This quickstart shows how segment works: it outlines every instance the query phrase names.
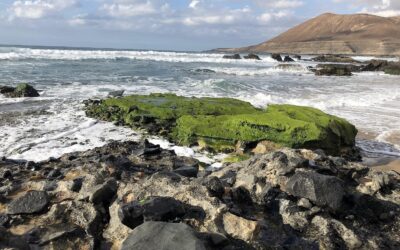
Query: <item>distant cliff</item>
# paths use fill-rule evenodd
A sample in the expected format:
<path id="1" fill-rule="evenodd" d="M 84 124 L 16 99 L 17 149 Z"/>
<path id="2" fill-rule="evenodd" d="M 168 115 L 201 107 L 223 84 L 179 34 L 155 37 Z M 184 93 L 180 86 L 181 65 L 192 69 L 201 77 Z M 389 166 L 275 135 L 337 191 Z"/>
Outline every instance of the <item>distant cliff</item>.
<path id="1" fill-rule="evenodd" d="M 322 54 L 375 55 L 400 55 L 400 17 L 383 17 L 366 14 L 341 15 L 326 13 L 303 23 L 266 42 L 256 45 L 242 48 L 224 49 L 218 49 L 215 51 L 232 52 L 263 52 L 284 53 L 307 54 Z"/>

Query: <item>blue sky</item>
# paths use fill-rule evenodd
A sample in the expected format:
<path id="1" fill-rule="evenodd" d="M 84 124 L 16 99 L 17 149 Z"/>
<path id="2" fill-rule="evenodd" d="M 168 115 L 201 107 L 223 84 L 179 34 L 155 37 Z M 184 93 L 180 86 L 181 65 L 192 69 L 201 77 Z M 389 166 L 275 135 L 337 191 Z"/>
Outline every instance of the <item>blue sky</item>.
<path id="1" fill-rule="evenodd" d="M 237 47 L 250 45 L 262 42 L 305 20 L 326 12 L 331 12 L 343 14 L 364 12 L 385 16 L 400 15 L 400 0 L 173 0 L 169 1 L 161 0 L 0 0 L 0 44 L 8 44 L 100 47 L 173 50 L 203 50 L 221 47 Z"/>

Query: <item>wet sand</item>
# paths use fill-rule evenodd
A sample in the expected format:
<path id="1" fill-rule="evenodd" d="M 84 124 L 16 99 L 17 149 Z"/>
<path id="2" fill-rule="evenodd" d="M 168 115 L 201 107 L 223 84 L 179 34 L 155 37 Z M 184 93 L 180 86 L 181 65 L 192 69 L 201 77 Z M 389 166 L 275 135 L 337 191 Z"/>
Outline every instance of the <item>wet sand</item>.
<path id="1" fill-rule="evenodd" d="M 385 164 L 374 167 L 372 168 L 384 171 L 395 171 L 400 174 L 400 159 L 396 159 L 396 160 L 391 161 Z"/>

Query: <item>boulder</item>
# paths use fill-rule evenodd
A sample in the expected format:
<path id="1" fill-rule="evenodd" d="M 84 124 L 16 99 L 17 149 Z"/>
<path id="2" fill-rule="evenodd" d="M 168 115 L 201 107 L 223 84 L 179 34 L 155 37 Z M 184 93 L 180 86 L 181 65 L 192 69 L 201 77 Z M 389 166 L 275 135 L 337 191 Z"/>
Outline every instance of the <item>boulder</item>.
<path id="1" fill-rule="evenodd" d="M 118 212 L 118 216 L 123 224 L 133 229 L 141 224 L 145 221 L 156 221 L 173 222 L 184 217 L 186 212 L 184 205 L 180 202 L 170 197 L 152 197 L 147 200 L 135 201 L 130 203 L 121 205 L 121 206 Z"/>
<path id="2" fill-rule="evenodd" d="M 189 166 L 185 166 L 187 167 L 181 167 L 174 170 L 174 172 L 180 175 L 187 177 L 197 177 L 198 172 L 198 168 Z"/>
<path id="3" fill-rule="evenodd" d="M 248 220 L 228 212 L 223 215 L 223 223 L 224 229 L 231 237 L 243 240 L 244 241 L 249 242 L 253 240 L 256 236 L 258 227 L 258 222 L 256 221 Z"/>
<path id="4" fill-rule="evenodd" d="M 249 54 L 246 56 L 244 56 L 244 59 L 250 59 L 257 60 L 261 60 L 261 59 L 258 55 L 254 54 Z"/>
<path id="5" fill-rule="evenodd" d="M 213 176 L 206 181 L 205 185 L 211 196 L 212 196 L 220 198 L 224 195 L 225 189 L 221 181 L 218 177 Z"/>
<path id="6" fill-rule="evenodd" d="M 280 54 L 273 54 L 271 55 L 272 59 L 273 59 L 279 62 L 282 62 L 283 60 Z"/>
<path id="7" fill-rule="evenodd" d="M 225 55 L 224 54 L 223 59 L 229 59 L 238 60 L 243 58 L 239 55 L 241 54 L 235 54 L 231 55 Z"/>
<path id="8" fill-rule="evenodd" d="M 304 198 L 308 199 L 318 205 L 324 207 L 328 207 L 333 210 L 336 211 L 341 208 L 343 199 L 345 193 L 343 185 L 343 181 L 335 177 L 331 176 L 324 175 L 313 172 L 305 171 L 297 171 L 294 175 L 290 177 L 284 188 L 285 191 L 290 194 L 300 198 Z"/>
<path id="9" fill-rule="evenodd" d="M 293 62 L 296 60 L 294 60 L 289 56 L 285 56 L 283 61 L 286 62 Z"/>
<path id="10" fill-rule="evenodd" d="M 149 250 L 175 250 L 179 249 L 192 250 L 205 250 L 206 248 L 203 242 L 197 237 L 196 233 L 192 228 L 185 224 L 179 223 L 151 222 L 146 222 L 134 229 L 125 240 L 122 245 L 121 250 L 130 250 L 134 249 Z"/>
<path id="11" fill-rule="evenodd" d="M 41 212 L 46 209 L 49 203 L 49 198 L 46 192 L 42 191 L 28 191 L 27 193 L 20 197 L 14 200 L 7 206 L 8 214 L 32 214 Z"/>
<path id="12" fill-rule="evenodd" d="M 115 179 L 111 179 L 102 184 L 100 184 L 94 187 L 93 188 L 90 192 L 91 193 L 89 199 L 92 203 L 97 204 L 109 204 L 112 200 L 116 193 L 118 188 L 117 181 L 116 183 Z"/>
<path id="13" fill-rule="evenodd" d="M 7 97 L 13 98 L 22 97 L 38 97 L 40 96 L 36 89 L 31 86 L 32 85 L 26 84 L 19 84 L 18 86 L 11 91 L 11 88 L 9 87 L 2 87 L 1 92 L 3 94 Z"/>

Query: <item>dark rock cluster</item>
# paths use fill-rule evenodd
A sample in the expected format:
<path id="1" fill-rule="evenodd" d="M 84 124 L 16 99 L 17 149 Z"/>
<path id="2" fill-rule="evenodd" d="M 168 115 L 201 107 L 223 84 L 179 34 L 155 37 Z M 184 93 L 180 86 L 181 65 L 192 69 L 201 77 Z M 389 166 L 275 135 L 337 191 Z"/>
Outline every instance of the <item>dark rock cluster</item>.
<path id="1" fill-rule="evenodd" d="M 38 97 L 40 96 L 38 92 L 35 88 L 28 84 L 20 84 L 16 87 L 4 86 L 0 86 L 0 93 L 9 98 L 26 97 Z"/>
<path id="2" fill-rule="evenodd" d="M 0 159 L 0 248 L 23 249 L 180 249 L 351 249 L 398 249 L 400 245 L 400 174 L 395 172 L 380 172 L 338 157 L 327 156 L 321 151 L 282 149 L 270 153 L 256 155 L 246 161 L 227 164 L 220 170 L 212 172 L 205 169 L 203 164 L 191 158 L 177 156 L 173 151 L 168 151 L 144 141 L 140 143 L 134 142 L 114 142 L 102 147 L 84 152 L 67 154 L 59 158 L 37 163 Z"/>

